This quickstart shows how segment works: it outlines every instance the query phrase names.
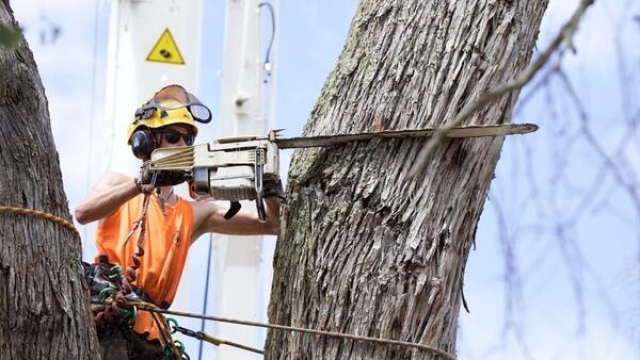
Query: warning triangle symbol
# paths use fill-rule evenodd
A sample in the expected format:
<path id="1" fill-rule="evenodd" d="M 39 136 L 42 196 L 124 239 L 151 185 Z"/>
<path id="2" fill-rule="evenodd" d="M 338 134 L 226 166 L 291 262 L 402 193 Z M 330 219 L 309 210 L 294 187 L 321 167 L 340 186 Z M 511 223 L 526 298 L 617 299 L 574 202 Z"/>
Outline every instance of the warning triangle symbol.
<path id="1" fill-rule="evenodd" d="M 147 56 L 146 60 L 148 61 L 165 63 L 176 64 L 186 64 L 179 50 L 175 41 L 168 28 L 166 28 Z"/>

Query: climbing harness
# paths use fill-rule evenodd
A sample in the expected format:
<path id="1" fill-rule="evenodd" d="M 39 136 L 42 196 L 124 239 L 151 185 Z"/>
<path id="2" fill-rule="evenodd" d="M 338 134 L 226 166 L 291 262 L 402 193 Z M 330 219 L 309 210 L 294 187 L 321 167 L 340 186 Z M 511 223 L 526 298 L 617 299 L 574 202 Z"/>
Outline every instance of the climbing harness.
<path id="1" fill-rule="evenodd" d="M 145 293 L 137 294 L 142 291 L 134 288 L 132 292 L 125 294 L 123 287 L 124 277 L 119 266 L 110 267 L 105 263 L 90 265 L 85 263 L 85 275 L 90 282 L 91 298 L 91 303 L 95 321 L 97 326 L 106 325 L 110 327 L 119 327 L 130 332 L 138 314 L 138 308 L 134 304 L 139 302 L 151 307 L 156 307 L 151 303 L 141 300 L 145 297 Z M 164 344 L 164 355 L 163 359 L 179 359 L 188 360 L 190 356 L 186 354 L 184 345 L 179 340 L 173 340 L 171 335 L 174 331 L 169 327 L 169 319 L 165 319 L 163 315 L 152 311 L 151 316 L 156 326 L 160 331 L 160 335 Z M 92 273 L 87 276 L 87 269 Z"/>
<path id="2" fill-rule="evenodd" d="M 172 318 L 168 318 L 167 320 L 172 326 L 172 333 L 179 332 L 187 336 L 195 338 L 195 339 L 208 342 L 216 346 L 227 345 L 260 354 L 264 354 L 264 352 L 258 349 L 247 346 L 233 342 L 228 341 L 218 338 L 212 336 L 205 333 L 201 331 L 195 331 L 185 328 L 179 326 L 176 320 Z"/>

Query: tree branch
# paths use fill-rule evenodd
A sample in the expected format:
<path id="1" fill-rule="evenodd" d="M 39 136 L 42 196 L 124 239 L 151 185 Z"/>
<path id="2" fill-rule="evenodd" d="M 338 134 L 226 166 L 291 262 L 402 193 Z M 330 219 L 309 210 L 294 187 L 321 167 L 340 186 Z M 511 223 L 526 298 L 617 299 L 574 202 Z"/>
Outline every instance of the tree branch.
<path id="1" fill-rule="evenodd" d="M 484 94 L 476 101 L 465 107 L 450 123 L 436 131 L 426 144 L 419 154 L 409 173 L 408 178 L 412 179 L 423 170 L 427 163 L 429 158 L 434 152 L 436 147 L 451 129 L 461 124 L 472 116 L 475 112 L 492 103 L 511 91 L 521 88 L 528 83 L 547 62 L 553 53 L 564 43 L 567 48 L 573 50 L 572 37 L 576 31 L 582 17 L 589 6 L 593 4 L 596 0 L 582 0 L 578 7 L 567 23 L 566 22 L 562 28 L 544 52 L 526 69 L 520 73 L 509 83 L 495 87 Z"/>

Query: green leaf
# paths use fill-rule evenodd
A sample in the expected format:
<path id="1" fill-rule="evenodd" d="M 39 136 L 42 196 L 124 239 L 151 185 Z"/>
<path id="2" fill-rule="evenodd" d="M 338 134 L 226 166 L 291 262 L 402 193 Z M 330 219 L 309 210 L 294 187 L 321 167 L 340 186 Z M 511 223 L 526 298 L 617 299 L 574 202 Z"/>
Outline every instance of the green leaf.
<path id="1" fill-rule="evenodd" d="M 0 48 L 13 48 L 17 46 L 20 41 L 22 37 L 22 30 L 18 26 L 14 25 L 8 25 L 0 24 Z"/>

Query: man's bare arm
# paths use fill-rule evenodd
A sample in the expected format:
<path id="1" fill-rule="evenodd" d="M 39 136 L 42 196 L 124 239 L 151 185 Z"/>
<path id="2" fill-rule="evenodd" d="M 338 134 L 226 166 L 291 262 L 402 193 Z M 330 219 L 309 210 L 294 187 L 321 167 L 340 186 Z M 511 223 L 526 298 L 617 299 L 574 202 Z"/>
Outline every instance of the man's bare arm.
<path id="1" fill-rule="evenodd" d="M 266 198 L 265 202 L 267 214 L 267 220 L 264 224 L 260 222 L 255 211 L 243 210 L 239 211 L 235 216 L 228 220 L 223 218 L 228 209 L 223 203 L 211 201 L 198 201 L 193 203 L 196 220 L 195 219 L 196 227 L 193 237 L 194 242 L 201 234 L 212 232 L 222 234 L 237 235 L 278 235 L 280 224 L 280 200 L 276 198 Z"/>
<path id="2" fill-rule="evenodd" d="M 133 179 L 125 175 L 117 173 L 108 173 L 96 184 L 89 195 L 75 208 L 75 217 L 79 223 L 85 224 L 102 219 L 113 213 L 117 208 L 127 201 L 139 194 L 140 192 Z"/>

